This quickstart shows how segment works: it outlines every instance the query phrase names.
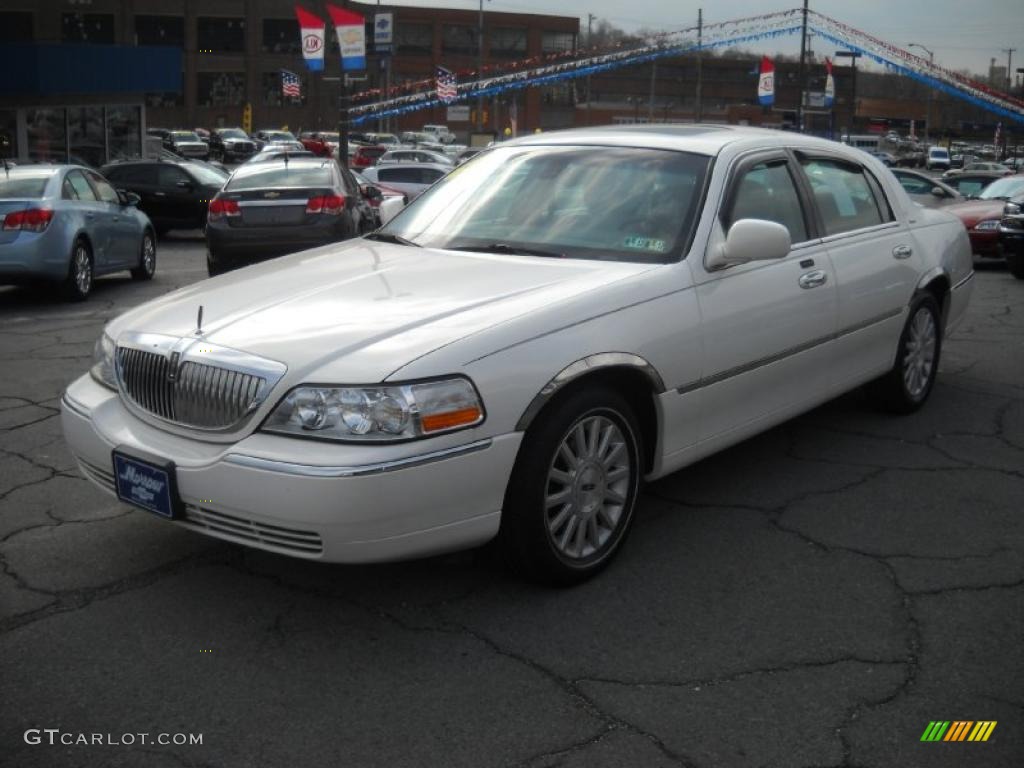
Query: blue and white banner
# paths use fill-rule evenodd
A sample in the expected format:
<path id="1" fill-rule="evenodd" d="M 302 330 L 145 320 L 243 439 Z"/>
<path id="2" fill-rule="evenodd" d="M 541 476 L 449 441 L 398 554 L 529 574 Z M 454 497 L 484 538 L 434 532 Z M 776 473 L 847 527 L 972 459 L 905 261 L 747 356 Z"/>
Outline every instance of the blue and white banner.
<path id="1" fill-rule="evenodd" d="M 387 13 L 377 13 L 374 17 L 374 47 L 377 52 L 390 52 L 393 42 L 393 14 L 389 12 Z"/>
<path id="2" fill-rule="evenodd" d="M 335 26 L 340 48 L 343 71 L 351 71 L 364 70 L 366 66 L 365 21 L 362 15 L 327 3 L 327 9 Z"/>

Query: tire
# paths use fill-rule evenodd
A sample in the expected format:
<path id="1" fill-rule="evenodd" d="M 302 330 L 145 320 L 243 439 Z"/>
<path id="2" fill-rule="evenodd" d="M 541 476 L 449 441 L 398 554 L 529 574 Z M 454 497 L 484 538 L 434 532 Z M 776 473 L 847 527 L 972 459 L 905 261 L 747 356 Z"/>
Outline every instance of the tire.
<path id="1" fill-rule="evenodd" d="M 93 257 L 88 242 L 83 238 L 77 238 L 74 244 L 69 262 L 68 274 L 64 283 L 64 296 L 71 301 L 83 301 L 87 299 L 92 289 L 94 278 L 94 266 Z"/>
<path id="2" fill-rule="evenodd" d="M 133 279 L 139 281 L 146 281 L 151 280 L 155 273 L 156 265 L 156 243 L 154 234 L 147 229 L 144 233 L 140 249 L 140 257 L 139 266 L 130 270 Z"/>
<path id="3" fill-rule="evenodd" d="M 643 458 L 638 421 L 629 403 L 613 389 L 601 386 L 572 390 L 545 409 L 524 436 L 506 491 L 497 543 L 508 565 L 529 580 L 556 586 L 568 586 L 591 578 L 607 566 L 619 551 L 630 530 L 642 477 Z"/>
<path id="4" fill-rule="evenodd" d="M 895 361 L 892 370 L 869 385 L 869 392 L 878 405 L 891 412 L 907 414 L 918 410 L 926 401 L 932 389 L 938 368 L 941 350 L 942 336 L 941 313 L 935 298 L 928 292 L 917 293 L 910 305 L 906 323 L 900 337 Z"/>
<path id="5" fill-rule="evenodd" d="M 1024 279 L 1024 253 L 1020 250 L 1005 253 L 1005 258 L 1009 272 L 1017 279 Z"/>
<path id="6" fill-rule="evenodd" d="M 225 262 L 223 258 L 216 257 L 212 252 L 207 252 L 207 269 L 209 277 L 214 277 L 230 271 L 230 267 Z"/>

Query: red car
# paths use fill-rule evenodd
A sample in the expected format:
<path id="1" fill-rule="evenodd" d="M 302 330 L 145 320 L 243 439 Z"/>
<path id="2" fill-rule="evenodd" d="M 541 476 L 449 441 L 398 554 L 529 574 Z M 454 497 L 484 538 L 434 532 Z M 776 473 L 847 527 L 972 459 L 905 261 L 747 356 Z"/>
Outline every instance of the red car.
<path id="1" fill-rule="evenodd" d="M 307 150 L 318 156 L 325 157 L 333 157 L 336 152 L 339 142 L 339 134 L 335 132 L 317 131 L 319 132 L 304 132 L 300 134 L 299 140 Z"/>
<path id="2" fill-rule="evenodd" d="M 1024 175 L 1004 176 L 981 191 L 975 199 L 947 206 L 943 210 L 958 216 L 966 227 L 974 254 L 983 257 L 1001 257 L 1002 253 L 999 243 L 999 224 L 1006 200 L 1024 194 Z"/>
<path id="3" fill-rule="evenodd" d="M 387 151 L 387 147 L 380 145 L 363 145 L 355 148 L 355 152 L 351 156 L 349 167 L 353 169 L 361 169 L 370 167 L 376 164 L 378 159 Z"/>

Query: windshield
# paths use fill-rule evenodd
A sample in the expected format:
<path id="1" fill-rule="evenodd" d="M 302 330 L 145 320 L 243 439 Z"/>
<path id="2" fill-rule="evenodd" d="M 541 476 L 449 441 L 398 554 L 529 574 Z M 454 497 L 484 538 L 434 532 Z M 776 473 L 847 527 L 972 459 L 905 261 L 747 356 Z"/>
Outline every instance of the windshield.
<path id="1" fill-rule="evenodd" d="M 176 140 L 185 141 L 193 141 L 197 142 L 200 141 L 198 135 L 193 132 L 176 131 L 172 133 L 172 137 Z"/>
<path id="2" fill-rule="evenodd" d="M 1024 176 L 1018 176 L 999 179 L 988 186 L 978 195 L 978 199 L 1007 199 L 1021 194 L 1024 190 Z"/>
<path id="3" fill-rule="evenodd" d="M 662 263 L 678 258 L 692 230 L 709 161 L 707 157 L 674 151 L 608 147 L 526 147 L 496 148 L 455 169 L 428 190 L 380 231 L 427 247 L 470 250 L 541 251 L 573 258 Z"/>
<path id="4" fill-rule="evenodd" d="M 272 187 L 278 188 L 293 187 L 333 187 L 332 175 L 326 164 L 319 166 L 308 165 L 287 167 L 283 165 L 264 169 L 239 169 L 225 188 L 227 190 L 238 191 Z"/>
<path id="5" fill-rule="evenodd" d="M 247 134 L 240 129 L 223 129 L 219 131 L 219 135 L 223 138 L 244 139 L 249 138 Z"/>
<path id="6" fill-rule="evenodd" d="M 228 173 L 214 166 L 193 162 L 185 165 L 191 173 L 201 184 L 210 185 L 222 186 L 228 177 Z"/>

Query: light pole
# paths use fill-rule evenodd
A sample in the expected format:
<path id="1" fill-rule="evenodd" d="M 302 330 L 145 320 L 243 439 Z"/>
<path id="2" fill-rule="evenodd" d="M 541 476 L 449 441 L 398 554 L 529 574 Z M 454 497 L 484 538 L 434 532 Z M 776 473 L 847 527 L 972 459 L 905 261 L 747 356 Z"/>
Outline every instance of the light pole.
<path id="1" fill-rule="evenodd" d="M 478 28 L 478 68 L 477 73 L 478 89 L 479 91 L 479 83 L 483 77 L 483 24 L 484 20 L 483 9 L 484 0 L 480 0 L 479 5 Z M 479 94 L 477 99 L 476 122 L 477 133 L 483 132 L 483 96 Z"/>
<path id="2" fill-rule="evenodd" d="M 926 119 L 924 135 L 925 146 L 929 146 L 930 117 L 931 113 L 932 88 L 929 84 L 926 96 Z M 908 47 L 915 47 L 919 48 L 927 53 L 929 57 L 929 62 L 930 68 L 933 66 L 934 54 L 932 50 L 921 44 L 912 42 L 908 44 Z"/>
<path id="3" fill-rule="evenodd" d="M 854 133 L 854 126 L 856 114 L 856 61 L 862 54 L 858 51 L 836 51 L 834 58 L 850 58 L 851 62 L 851 91 L 850 116 L 850 123 L 847 129 L 848 142 L 853 140 L 850 138 Z"/>

